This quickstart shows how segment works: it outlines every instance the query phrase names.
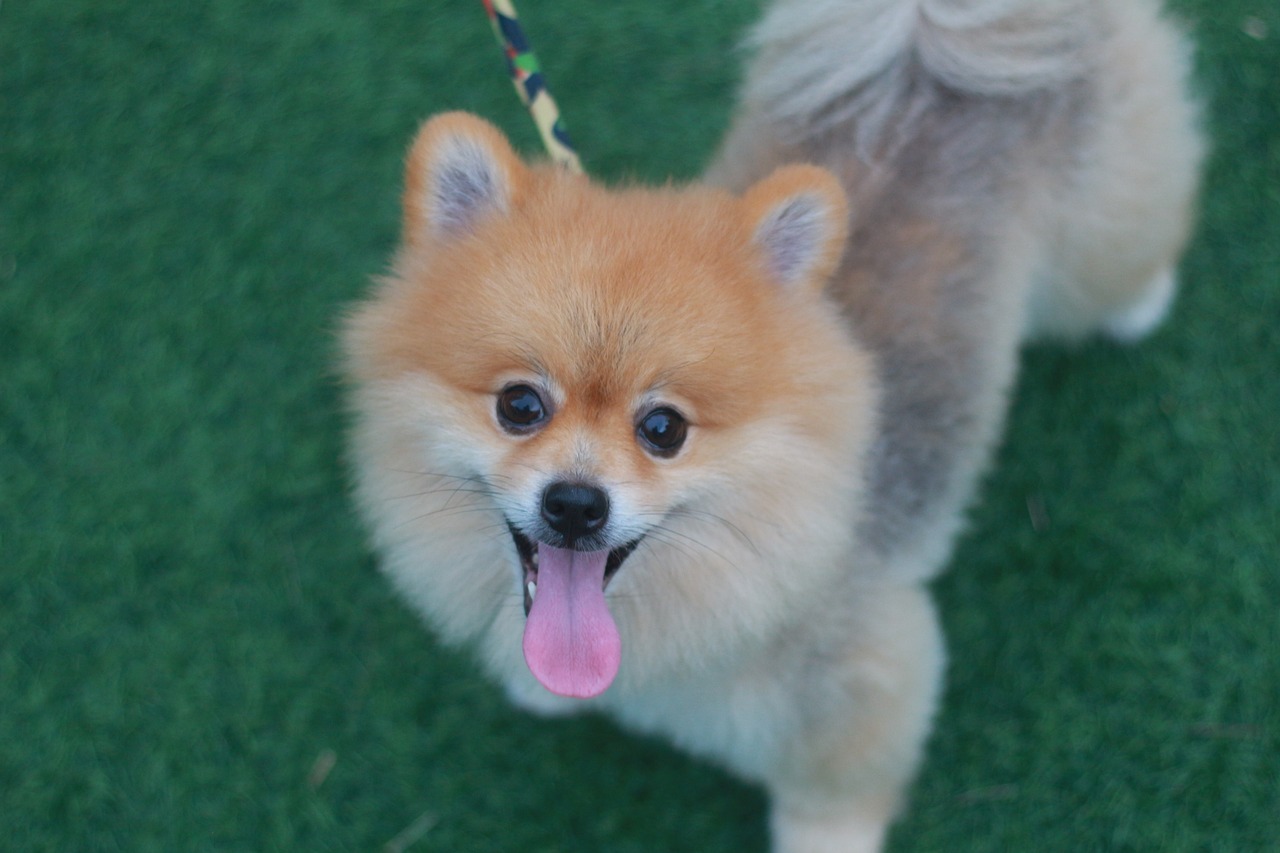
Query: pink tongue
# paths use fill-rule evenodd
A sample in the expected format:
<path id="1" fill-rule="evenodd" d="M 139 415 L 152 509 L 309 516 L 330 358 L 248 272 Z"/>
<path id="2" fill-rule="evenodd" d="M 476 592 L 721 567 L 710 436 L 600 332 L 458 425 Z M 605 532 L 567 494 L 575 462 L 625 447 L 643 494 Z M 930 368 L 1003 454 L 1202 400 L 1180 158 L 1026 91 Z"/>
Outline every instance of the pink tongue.
<path id="1" fill-rule="evenodd" d="M 541 684 L 553 693 L 574 698 L 590 698 L 601 694 L 613 681 L 619 668 L 621 647 L 618 631 L 605 603 L 603 584 L 608 551 L 584 552 L 562 549 L 539 543 L 537 588 L 524 630 L 523 649 L 527 666 Z"/>

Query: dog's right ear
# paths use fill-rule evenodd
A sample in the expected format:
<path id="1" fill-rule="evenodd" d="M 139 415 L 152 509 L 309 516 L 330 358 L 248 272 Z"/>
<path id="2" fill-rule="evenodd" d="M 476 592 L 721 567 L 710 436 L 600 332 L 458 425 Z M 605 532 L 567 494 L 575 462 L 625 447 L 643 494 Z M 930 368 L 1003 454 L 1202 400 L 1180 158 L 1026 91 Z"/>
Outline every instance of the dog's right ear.
<path id="1" fill-rule="evenodd" d="M 527 180 L 527 170 L 501 132 L 484 120 L 465 112 L 450 112 L 433 117 L 424 123 L 411 148 L 406 167 L 403 213 L 406 243 L 420 244 L 460 237 L 473 233 L 487 218 L 508 213 L 517 201 Z"/>

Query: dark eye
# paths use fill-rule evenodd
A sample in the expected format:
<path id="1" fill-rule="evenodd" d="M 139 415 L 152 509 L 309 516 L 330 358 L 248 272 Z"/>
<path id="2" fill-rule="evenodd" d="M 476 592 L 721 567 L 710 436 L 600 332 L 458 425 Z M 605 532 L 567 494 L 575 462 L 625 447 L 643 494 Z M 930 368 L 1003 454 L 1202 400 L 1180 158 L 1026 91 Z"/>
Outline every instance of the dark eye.
<path id="1" fill-rule="evenodd" d="M 687 432 L 687 423 L 679 413 L 669 408 L 659 408 L 645 415 L 637 427 L 637 434 L 653 453 L 662 456 L 671 456 L 677 452 L 685 440 Z"/>
<path id="2" fill-rule="evenodd" d="M 497 416 L 502 425 L 513 432 L 523 432 L 537 426 L 547 418 L 546 408 L 539 394 L 528 385 L 515 385 L 503 390 L 497 397 Z"/>

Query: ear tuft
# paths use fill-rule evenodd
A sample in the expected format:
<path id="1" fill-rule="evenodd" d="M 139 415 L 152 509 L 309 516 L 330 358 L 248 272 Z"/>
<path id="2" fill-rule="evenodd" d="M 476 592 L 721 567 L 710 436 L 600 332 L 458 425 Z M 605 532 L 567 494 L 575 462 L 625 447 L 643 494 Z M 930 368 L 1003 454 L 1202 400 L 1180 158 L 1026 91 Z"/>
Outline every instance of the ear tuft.
<path id="1" fill-rule="evenodd" d="M 747 190 L 743 199 L 753 242 L 762 253 L 767 272 L 776 281 L 786 287 L 808 286 L 822 287 L 833 273 L 842 253 L 848 229 L 846 197 L 838 179 L 828 171 L 812 165 L 790 165 L 782 167 Z"/>
<path id="2" fill-rule="evenodd" d="M 462 236 L 471 233 L 488 217 L 509 212 L 524 182 L 525 169 L 501 132 L 484 120 L 466 113 L 454 112 L 439 115 L 428 120 L 419 132 L 411 149 L 406 168 L 404 206 L 405 237 L 412 242 Z"/>

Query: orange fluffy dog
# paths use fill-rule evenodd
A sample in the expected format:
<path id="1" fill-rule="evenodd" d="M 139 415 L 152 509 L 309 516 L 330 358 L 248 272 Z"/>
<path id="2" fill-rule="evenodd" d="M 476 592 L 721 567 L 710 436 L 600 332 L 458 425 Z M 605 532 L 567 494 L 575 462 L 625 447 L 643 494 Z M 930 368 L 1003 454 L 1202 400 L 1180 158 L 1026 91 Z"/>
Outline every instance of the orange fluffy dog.
<path id="1" fill-rule="evenodd" d="M 1139 336 L 1159 322 L 1174 292 L 1172 269 L 1186 235 L 1200 149 L 1182 84 L 1185 64 L 1178 38 L 1149 2 L 913 0 L 778 2 L 758 30 L 742 108 L 704 187 L 608 190 L 549 166 L 525 166 L 494 127 L 463 113 L 438 116 L 423 127 L 407 162 L 403 241 L 392 272 L 350 318 L 344 338 L 356 417 L 353 446 L 359 500 L 390 578 L 446 641 L 469 645 L 517 703 L 543 712 L 601 709 L 635 730 L 659 732 L 769 788 L 776 849 L 796 853 L 877 849 L 915 769 L 940 687 L 943 647 L 925 582 L 941 568 L 1000 426 L 1020 340 L 1032 334 Z"/>

